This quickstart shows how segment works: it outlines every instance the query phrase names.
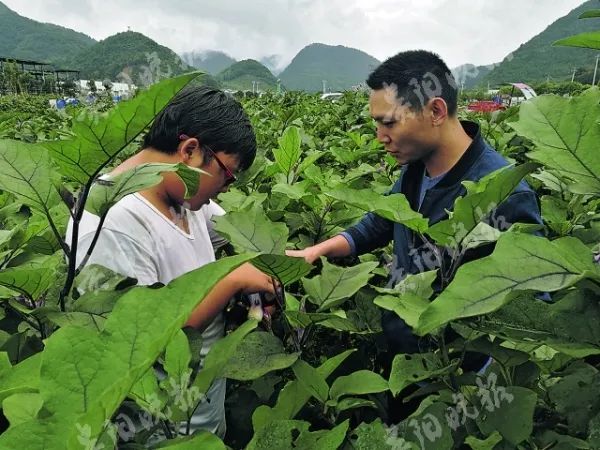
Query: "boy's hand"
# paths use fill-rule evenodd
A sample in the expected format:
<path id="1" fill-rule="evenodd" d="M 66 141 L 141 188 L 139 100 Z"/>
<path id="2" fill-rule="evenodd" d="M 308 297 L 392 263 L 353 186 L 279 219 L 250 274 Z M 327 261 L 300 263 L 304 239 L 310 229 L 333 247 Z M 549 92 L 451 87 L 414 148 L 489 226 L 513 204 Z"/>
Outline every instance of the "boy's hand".
<path id="1" fill-rule="evenodd" d="M 277 284 L 273 282 L 272 278 L 259 270 L 249 263 L 245 263 L 236 269 L 228 275 L 229 281 L 233 283 L 237 290 L 246 293 L 266 292 L 274 295 Z"/>

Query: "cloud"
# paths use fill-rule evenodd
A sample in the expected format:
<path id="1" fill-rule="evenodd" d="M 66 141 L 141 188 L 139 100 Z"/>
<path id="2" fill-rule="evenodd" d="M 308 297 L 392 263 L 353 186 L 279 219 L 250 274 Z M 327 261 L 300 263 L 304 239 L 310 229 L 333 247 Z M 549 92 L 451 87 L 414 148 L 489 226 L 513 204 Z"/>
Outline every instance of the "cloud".
<path id="1" fill-rule="evenodd" d="M 315 42 L 359 48 L 382 60 L 402 50 L 420 48 L 436 51 L 453 67 L 465 63 L 486 64 L 500 61 L 521 44 L 540 32 L 555 20 L 581 4 L 582 0 L 419 0 L 372 0 L 368 2 L 357 0 L 257 0 L 250 2 L 239 0 L 206 1 L 188 0 L 66 0 L 3 0 L 6 5 L 20 14 L 38 21 L 54 23 L 83 32 L 99 40 L 131 27 L 179 53 L 197 50 L 221 50 L 238 59 L 281 55 L 281 64 L 288 63 L 302 47 Z"/>

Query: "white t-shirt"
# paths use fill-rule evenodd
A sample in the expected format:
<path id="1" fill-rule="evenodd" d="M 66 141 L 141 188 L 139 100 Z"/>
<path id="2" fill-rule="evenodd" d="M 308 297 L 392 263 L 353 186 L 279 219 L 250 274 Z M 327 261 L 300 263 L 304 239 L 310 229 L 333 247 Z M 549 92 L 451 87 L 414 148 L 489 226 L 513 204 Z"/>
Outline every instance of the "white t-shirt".
<path id="1" fill-rule="evenodd" d="M 136 278 L 139 285 L 149 285 L 159 282 L 165 284 L 182 275 L 214 261 L 215 257 L 210 235 L 210 220 L 213 215 L 223 215 L 224 211 L 212 201 L 197 211 L 184 210 L 187 217 L 189 234 L 180 228 L 138 193 L 126 196 L 110 209 L 105 220 L 101 233 L 87 264 L 99 264 L 125 276 Z M 192 418 L 191 430 L 206 429 L 217 434 L 223 434 L 225 429 L 224 400 L 225 394 L 225 380 L 216 380 L 206 395 L 210 402 L 204 401 L 195 412 Z M 101 218 L 86 211 L 83 215 L 80 223 L 77 258 L 78 265 L 88 250 Z M 212 322 L 202 334 L 203 341 L 201 352 L 202 357 L 206 356 L 212 345 L 224 335 L 224 320 L 222 312 Z M 69 242 L 72 231 L 72 220 L 67 228 L 67 242 Z"/>

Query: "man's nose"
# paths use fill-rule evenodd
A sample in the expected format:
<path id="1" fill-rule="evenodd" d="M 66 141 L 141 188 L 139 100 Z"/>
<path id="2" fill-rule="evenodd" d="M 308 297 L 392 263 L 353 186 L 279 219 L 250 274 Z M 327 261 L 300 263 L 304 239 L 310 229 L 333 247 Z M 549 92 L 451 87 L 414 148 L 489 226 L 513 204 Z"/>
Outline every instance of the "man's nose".
<path id="1" fill-rule="evenodd" d="M 384 144 L 388 143 L 389 141 L 389 136 L 380 128 L 382 127 L 377 127 L 376 130 L 376 137 L 378 141 Z"/>

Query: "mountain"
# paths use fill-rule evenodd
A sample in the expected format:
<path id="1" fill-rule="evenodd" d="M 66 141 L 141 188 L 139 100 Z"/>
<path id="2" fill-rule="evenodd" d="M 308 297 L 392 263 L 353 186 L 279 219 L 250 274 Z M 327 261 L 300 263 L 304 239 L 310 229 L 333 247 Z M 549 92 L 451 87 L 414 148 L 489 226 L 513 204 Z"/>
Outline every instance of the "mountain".
<path id="1" fill-rule="evenodd" d="M 332 46 L 318 43 L 314 43 L 302 49 L 294 58 L 290 64 L 280 75 L 283 84 L 290 90 L 321 91 L 323 87 L 323 80 L 325 80 L 327 89 L 334 91 L 346 90 L 365 81 L 371 71 L 380 64 L 378 60 L 364 52 L 356 49 L 342 46 Z"/>
<path id="2" fill-rule="evenodd" d="M 597 0 L 589 0 L 550 25 L 541 33 L 522 45 L 508 56 L 489 73 L 481 79 L 481 84 L 485 84 L 489 81 L 493 85 L 508 82 L 532 82 L 545 80 L 549 78 L 555 80 L 570 80 L 574 68 L 593 68 L 598 51 L 585 49 L 564 47 L 553 47 L 552 43 L 562 38 L 585 32 L 596 31 L 600 29 L 600 19 L 577 19 L 583 12 L 592 9 L 597 9 L 600 5 Z"/>
<path id="3" fill-rule="evenodd" d="M 84 34 L 56 25 L 38 22 L 21 16 L 0 2 L 0 57 L 5 57 L 53 63 L 63 59 L 65 55 L 76 54 L 94 45 L 96 41 Z"/>
<path id="4" fill-rule="evenodd" d="M 259 62 L 266 67 L 275 75 L 279 74 L 284 70 L 285 66 L 282 62 L 282 56 L 274 54 L 273 55 L 265 56 L 259 59 Z"/>
<path id="5" fill-rule="evenodd" d="M 225 89 L 242 90 L 253 90 L 253 82 L 258 82 L 258 89 L 261 91 L 271 90 L 277 88 L 277 79 L 266 67 L 255 60 L 248 59 L 236 63 L 219 73 L 216 78 Z"/>
<path id="6" fill-rule="evenodd" d="M 491 72 L 496 65 L 495 64 L 484 66 L 476 66 L 472 64 L 465 64 L 451 70 L 451 71 L 459 86 L 465 89 L 471 89 L 480 85 L 485 76 Z"/>
<path id="7" fill-rule="evenodd" d="M 166 47 L 160 45 L 143 34 L 131 31 L 127 31 L 111 36 L 104 40 L 97 43 L 68 60 L 68 66 L 81 71 L 81 78 L 98 80 L 107 79 L 137 84 L 144 87 L 161 79 L 194 70 L 183 62 L 179 56 Z"/>
<path id="8" fill-rule="evenodd" d="M 203 52 L 187 52 L 182 55 L 182 59 L 191 66 L 207 72 L 212 75 L 215 75 L 222 71 L 236 62 L 236 60 L 223 52 L 217 51 L 205 51 Z"/>

